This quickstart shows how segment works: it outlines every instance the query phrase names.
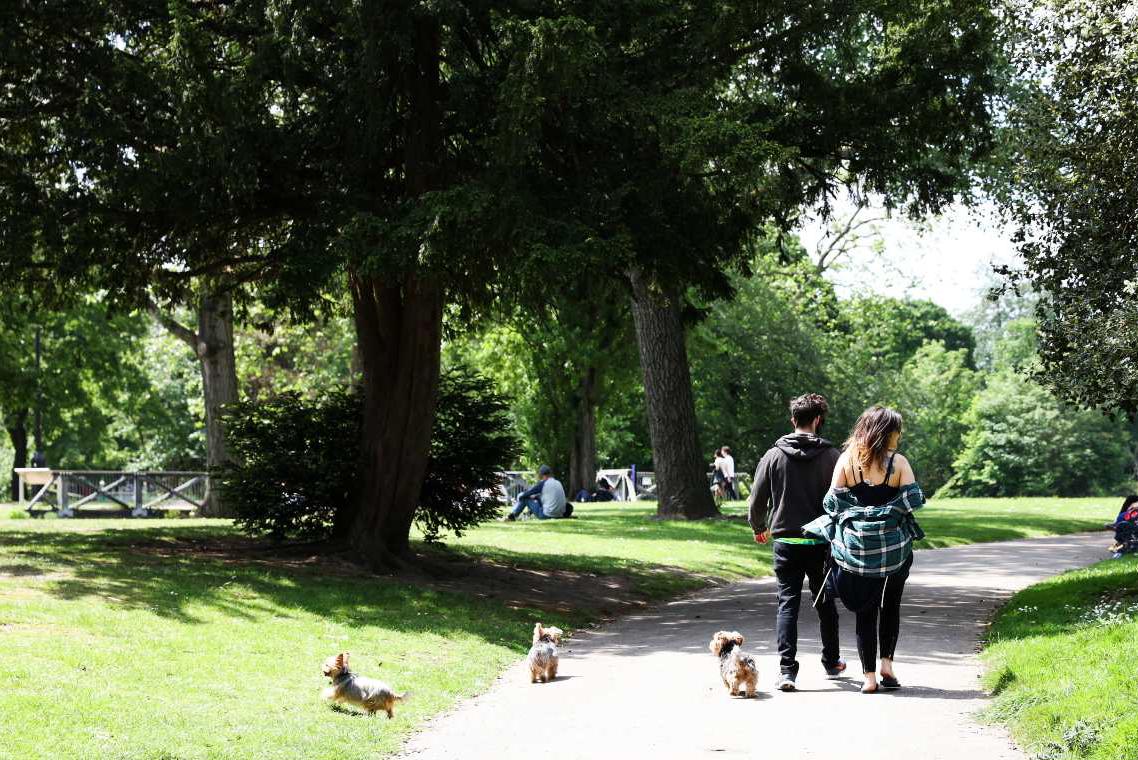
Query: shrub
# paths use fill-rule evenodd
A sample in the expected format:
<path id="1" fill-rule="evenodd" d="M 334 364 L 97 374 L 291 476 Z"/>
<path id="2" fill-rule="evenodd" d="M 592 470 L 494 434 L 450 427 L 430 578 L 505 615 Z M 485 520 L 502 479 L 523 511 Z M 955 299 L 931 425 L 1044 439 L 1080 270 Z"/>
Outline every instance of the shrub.
<path id="1" fill-rule="evenodd" d="M 249 533 L 268 535 L 276 539 L 295 538 L 318 539 L 328 537 L 337 511 L 344 505 L 351 503 L 358 464 L 361 409 L 360 397 L 354 391 L 337 390 L 315 400 L 307 400 L 292 392 L 256 402 L 241 402 L 230 407 L 226 423 L 226 438 L 233 463 L 219 475 L 223 495 L 236 512 L 236 524 Z"/>
<path id="2" fill-rule="evenodd" d="M 311 401 L 292 392 L 255 403 L 242 401 L 231 408 L 227 420 L 227 440 L 234 462 L 220 474 L 221 489 L 237 513 L 236 523 L 247 532 L 279 538 L 323 539 L 330 535 L 338 513 L 353 502 L 359 470 L 362 400 L 355 390 L 337 390 Z M 460 536 L 462 531 L 497 514 L 499 473 L 517 457 L 519 445 L 508 420 L 506 401 L 493 392 L 488 380 L 461 365 L 442 374 L 428 470 L 415 520 L 428 541 L 436 541 L 445 530 Z"/>
<path id="3" fill-rule="evenodd" d="M 520 452 L 520 443 L 512 428 L 507 400 L 494 392 L 490 380 L 468 369 L 447 371 L 442 377 L 427 473 L 415 521 L 428 541 L 438 540 L 441 529 L 459 536 L 464 529 L 497 516 L 501 506 L 498 488 L 501 482 L 500 472 L 516 460 Z"/>

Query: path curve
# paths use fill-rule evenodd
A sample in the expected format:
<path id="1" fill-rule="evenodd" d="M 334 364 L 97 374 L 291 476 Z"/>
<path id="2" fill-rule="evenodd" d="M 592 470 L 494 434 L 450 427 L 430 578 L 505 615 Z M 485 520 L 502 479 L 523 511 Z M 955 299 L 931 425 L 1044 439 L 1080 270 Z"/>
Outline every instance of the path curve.
<path id="1" fill-rule="evenodd" d="M 490 690 L 433 721 L 407 744 L 403 757 L 418 760 L 488 758 L 642 758 L 756 757 L 789 760 L 797 758 L 910 758 L 914 760 L 1024 760 L 1000 728 L 979 725 L 970 717 L 986 703 L 978 683 L 977 638 L 996 607 L 1015 591 L 1061 571 L 1105 559 L 1106 533 L 1096 533 L 918 551 L 905 595 L 896 669 L 905 689 L 890 694 L 860 695 L 860 676 L 829 682 L 822 674 L 816 617 L 808 608 L 800 621 L 799 692 L 786 694 L 772 690 L 779 663 L 774 648 L 775 591 L 771 577 L 706 590 L 593 631 L 580 632 L 563 648 L 559 680 L 547 685 L 530 685 L 523 663 L 508 669 Z M 741 630 L 759 661 L 760 694 L 758 699 L 731 699 L 718 678 L 716 659 L 706 649 L 712 633 L 721 628 Z M 857 671 L 852 615 L 840 607 L 842 655 Z M 857 727 L 858 743 L 848 740 L 855 733 L 842 727 Z"/>

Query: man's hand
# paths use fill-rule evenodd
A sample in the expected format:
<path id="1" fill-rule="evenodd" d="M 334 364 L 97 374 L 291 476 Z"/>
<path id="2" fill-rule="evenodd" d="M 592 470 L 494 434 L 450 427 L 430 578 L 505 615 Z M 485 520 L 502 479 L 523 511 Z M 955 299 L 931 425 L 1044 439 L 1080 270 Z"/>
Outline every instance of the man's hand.
<path id="1" fill-rule="evenodd" d="M 759 544 L 766 544 L 768 541 L 769 535 L 768 531 L 764 530 L 754 534 L 754 541 Z"/>

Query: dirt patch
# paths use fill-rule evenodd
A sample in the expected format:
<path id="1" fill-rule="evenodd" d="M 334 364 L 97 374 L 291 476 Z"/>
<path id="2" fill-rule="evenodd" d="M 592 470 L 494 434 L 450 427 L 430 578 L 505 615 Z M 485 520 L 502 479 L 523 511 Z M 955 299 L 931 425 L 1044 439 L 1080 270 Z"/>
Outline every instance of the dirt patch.
<path id="1" fill-rule="evenodd" d="M 611 617 L 645 607 L 651 600 L 646 594 L 636 591 L 633 578 L 622 575 L 605 575 L 561 569 L 542 569 L 486 558 L 431 552 L 415 557 L 397 576 L 400 580 L 420 587 L 459 593 L 476 598 L 495 601 L 511 608 L 528 608 L 565 614 L 584 611 Z M 228 564 L 263 567 L 280 571 L 314 573 L 323 576 L 365 578 L 378 576 L 357 563 L 349 550 L 325 544 L 292 544 L 274 545 L 252 538 L 234 536 L 206 538 L 166 538 L 133 542 L 126 549 L 134 553 L 159 559 L 191 557 Z M 683 573 L 681 569 L 667 569 L 668 572 Z"/>

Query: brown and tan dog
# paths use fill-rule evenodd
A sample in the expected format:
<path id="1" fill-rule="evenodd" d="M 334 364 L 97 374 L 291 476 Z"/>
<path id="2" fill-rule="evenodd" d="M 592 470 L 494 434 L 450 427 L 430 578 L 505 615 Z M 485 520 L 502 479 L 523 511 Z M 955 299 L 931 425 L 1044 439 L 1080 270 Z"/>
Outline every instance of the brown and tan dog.
<path id="1" fill-rule="evenodd" d="M 758 672 L 754 657 L 741 651 L 740 647 L 744 642 L 744 637 L 736 631 L 719 631 L 713 637 L 709 645 L 710 651 L 720 658 L 720 673 L 725 685 L 733 696 L 741 695 L 745 697 L 755 695 L 757 690 Z"/>
<path id="2" fill-rule="evenodd" d="M 397 693 L 386 683 L 354 674 L 349 667 L 350 652 L 343 652 L 325 659 L 322 670 L 324 676 L 332 679 L 332 685 L 323 690 L 323 698 L 331 702 L 353 704 L 363 708 L 369 715 L 379 711 L 385 711 L 389 719 L 395 716 L 393 712 L 396 703 L 406 698 L 408 693 Z"/>

